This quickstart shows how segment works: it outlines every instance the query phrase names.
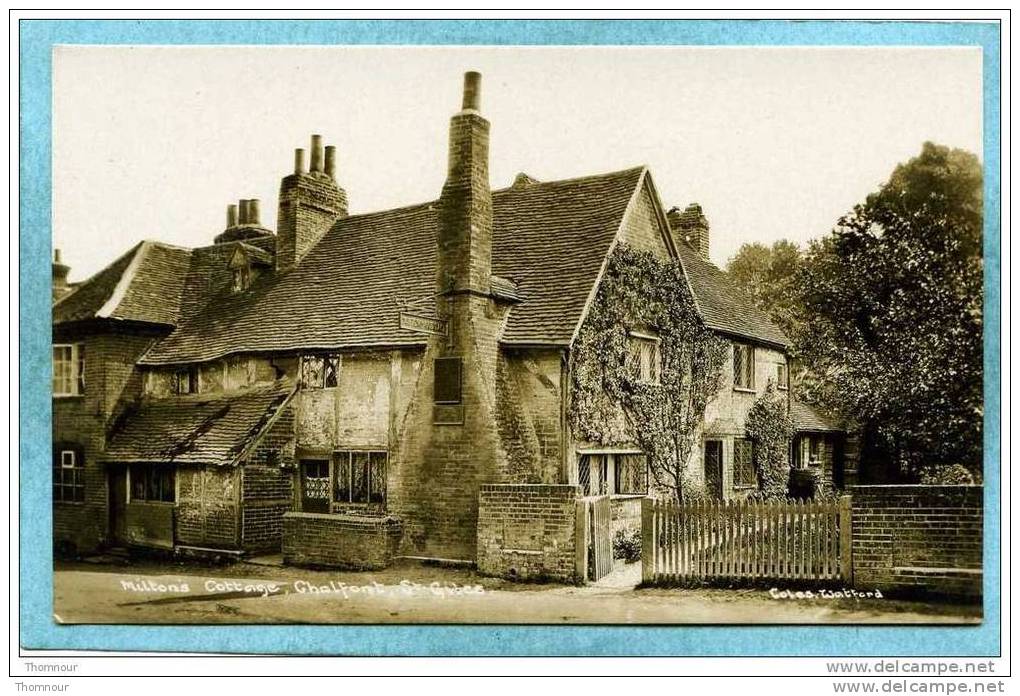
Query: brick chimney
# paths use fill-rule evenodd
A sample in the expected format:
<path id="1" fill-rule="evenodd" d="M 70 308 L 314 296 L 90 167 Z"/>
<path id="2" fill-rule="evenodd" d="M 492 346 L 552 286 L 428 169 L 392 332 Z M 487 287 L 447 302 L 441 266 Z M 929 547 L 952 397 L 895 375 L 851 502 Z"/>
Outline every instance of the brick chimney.
<path id="1" fill-rule="evenodd" d="M 227 212 L 226 229 L 214 238 L 214 243 L 219 244 L 273 235 L 272 231 L 262 226 L 260 219 L 260 199 L 242 199 L 236 204 L 227 205 Z"/>
<path id="2" fill-rule="evenodd" d="M 464 77 L 463 109 L 451 118 L 449 132 L 448 173 L 439 202 L 438 261 L 437 284 L 440 292 L 489 294 L 491 273 L 492 209 L 488 161 L 490 124 L 479 114 L 481 78 L 478 72 L 469 72 Z"/>
<path id="3" fill-rule="evenodd" d="M 70 269 L 71 268 L 61 262 L 61 253 L 60 249 L 54 249 L 52 265 L 52 300 L 55 302 L 72 290 L 67 281 Z"/>
<path id="4" fill-rule="evenodd" d="M 334 146 L 323 147 L 321 135 L 311 135 L 310 171 L 304 171 L 304 149 L 295 150 L 295 171 L 281 180 L 277 226 L 277 239 L 276 262 L 278 270 L 288 270 L 294 267 L 315 245 L 337 220 L 348 215 L 347 193 L 336 183 L 336 152 Z"/>
<path id="5" fill-rule="evenodd" d="M 667 218 L 674 235 L 681 239 L 698 252 L 704 258 L 708 261 L 710 248 L 709 225 L 699 204 L 693 203 L 681 211 L 678 206 L 670 209 L 667 214 Z"/>

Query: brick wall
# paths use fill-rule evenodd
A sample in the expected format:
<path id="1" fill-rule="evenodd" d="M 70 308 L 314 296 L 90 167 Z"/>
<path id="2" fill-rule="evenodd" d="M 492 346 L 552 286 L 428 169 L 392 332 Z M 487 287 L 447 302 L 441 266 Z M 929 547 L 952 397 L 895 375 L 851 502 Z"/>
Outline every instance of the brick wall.
<path id="1" fill-rule="evenodd" d="M 861 589 L 875 588 L 918 593 L 981 596 L 983 488 L 979 486 L 938 486 L 904 485 L 900 486 L 855 486 L 850 490 L 852 497 L 852 544 L 854 585 Z"/>
<path id="2" fill-rule="evenodd" d="M 477 563 L 480 573 L 516 579 L 543 579 L 576 582 L 576 500 L 580 493 L 579 487 L 572 485 L 514 484 L 491 484 L 481 486 L 479 497 L 479 512 L 477 530 Z"/>
<path id="3" fill-rule="evenodd" d="M 381 569 L 389 565 L 399 546 L 402 527 L 398 519 L 391 516 L 366 516 L 288 512 L 283 517 L 283 554 L 285 563 L 302 566 L 322 566 L 355 569 Z"/>
<path id="4" fill-rule="evenodd" d="M 564 480 L 563 463 L 564 436 L 561 385 L 562 359 L 559 351 L 537 350 L 522 350 L 500 355 L 497 368 L 497 395 L 496 418 L 502 446 L 507 456 L 507 483 L 559 483 Z"/>
<path id="5" fill-rule="evenodd" d="M 205 548 L 228 549 L 237 549 L 239 545 L 238 522 L 238 489 L 241 477 L 236 467 L 182 467 L 177 468 L 178 490 L 175 537 L 178 544 Z"/>
<path id="6" fill-rule="evenodd" d="M 327 175 L 312 173 L 302 173 L 287 176 L 282 179 L 279 196 L 279 206 L 277 226 L 277 267 L 282 270 L 291 269 L 319 241 L 337 219 L 347 215 L 347 194 Z"/>
<path id="7" fill-rule="evenodd" d="M 133 365 L 140 354 L 146 350 L 154 339 L 153 333 L 88 333 L 70 334 L 58 329 L 54 335 L 54 343 L 83 343 L 85 347 L 85 393 L 80 396 L 54 398 L 52 404 L 53 443 L 81 446 L 84 459 L 84 503 L 54 502 L 53 507 L 53 545 L 82 553 L 94 551 L 107 540 L 108 530 L 107 496 L 108 488 L 105 465 L 98 462 L 105 448 L 105 439 L 108 426 L 123 405 L 141 394 L 141 377 Z M 52 462 L 40 462 L 42 466 L 52 467 Z"/>

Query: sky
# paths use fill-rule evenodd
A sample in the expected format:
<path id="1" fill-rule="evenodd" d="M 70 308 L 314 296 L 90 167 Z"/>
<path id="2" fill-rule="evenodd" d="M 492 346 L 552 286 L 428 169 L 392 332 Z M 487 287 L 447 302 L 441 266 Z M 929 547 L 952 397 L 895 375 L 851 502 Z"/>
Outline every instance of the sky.
<path id="1" fill-rule="evenodd" d="M 830 231 L 839 217 L 886 181 L 896 164 L 917 155 L 926 139 L 982 155 L 981 53 L 972 48 L 706 48 L 214 47 L 60 46 L 53 50 L 53 243 L 71 269 L 72 282 L 91 276 L 143 238 L 185 246 L 206 246 L 225 226 L 226 205 L 242 198 L 260 198 L 263 225 L 275 227 L 279 180 L 292 171 L 294 147 L 306 147 L 313 132 L 337 147 L 338 181 L 347 192 L 352 215 L 437 199 L 445 177 L 448 118 L 460 108 L 463 71 L 482 72 L 481 113 L 491 121 L 490 174 L 493 189 L 508 186 L 519 171 L 545 181 L 648 165 L 665 208 L 700 202 L 711 227 L 711 259 L 722 267 L 744 243 L 787 239 L 803 244 Z"/>

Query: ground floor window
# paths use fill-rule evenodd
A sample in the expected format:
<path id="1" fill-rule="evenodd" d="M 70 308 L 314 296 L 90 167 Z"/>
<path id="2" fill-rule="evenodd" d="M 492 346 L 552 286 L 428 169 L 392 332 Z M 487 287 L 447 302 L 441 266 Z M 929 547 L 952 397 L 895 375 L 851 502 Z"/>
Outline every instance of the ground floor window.
<path id="1" fill-rule="evenodd" d="M 648 464 L 646 455 L 635 453 L 597 453 L 580 455 L 577 462 L 577 483 L 585 496 L 608 495 L 643 495 L 647 493 L 648 485 Z"/>
<path id="2" fill-rule="evenodd" d="M 53 459 L 53 500 L 60 502 L 84 502 L 84 461 L 82 449 L 78 447 L 58 446 L 54 446 Z"/>
<path id="3" fill-rule="evenodd" d="M 757 479 L 753 459 L 753 442 L 746 438 L 736 438 L 734 442 L 733 461 L 733 484 L 735 488 L 753 488 L 757 486 Z"/>
<path id="4" fill-rule="evenodd" d="M 171 503 L 175 502 L 175 468 L 171 465 L 154 465 L 134 464 L 129 469 L 130 489 L 132 502 L 164 502 Z"/>
<path id="5" fill-rule="evenodd" d="M 301 481 L 302 510 L 308 512 L 317 512 L 324 513 L 329 512 L 330 490 L 330 462 L 326 460 L 302 460 L 300 469 Z"/>
<path id="6" fill-rule="evenodd" d="M 336 453 L 334 457 L 334 502 L 352 504 L 382 504 L 385 499 L 387 453 L 383 451 L 347 451 Z"/>
<path id="7" fill-rule="evenodd" d="M 819 467 L 822 463 L 822 436 L 816 435 L 802 435 L 799 439 L 795 447 L 794 456 L 794 463 L 797 468 Z"/>

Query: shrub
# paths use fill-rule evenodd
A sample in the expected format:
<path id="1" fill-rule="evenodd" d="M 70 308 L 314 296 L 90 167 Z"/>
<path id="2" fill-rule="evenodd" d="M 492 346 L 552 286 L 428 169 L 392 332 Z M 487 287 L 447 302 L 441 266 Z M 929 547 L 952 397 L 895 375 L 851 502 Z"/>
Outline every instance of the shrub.
<path id="1" fill-rule="evenodd" d="M 615 533 L 613 541 L 613 554 L 614 558 L 622 559 L 629 564 L 641 560 L 641 548 L 642 544 L 641 529 L 637 529 L 620 529 Z"/>
<path id="2" fill-rule="evenodd" d="M 945 467 L 932 467 L 923 471 L 920 477 L 920 482 L 924 484 L 933 485 L 970 485 L 979 482 L 973 473 L 963 465 L 959 464 L 955 464 Z"/>

